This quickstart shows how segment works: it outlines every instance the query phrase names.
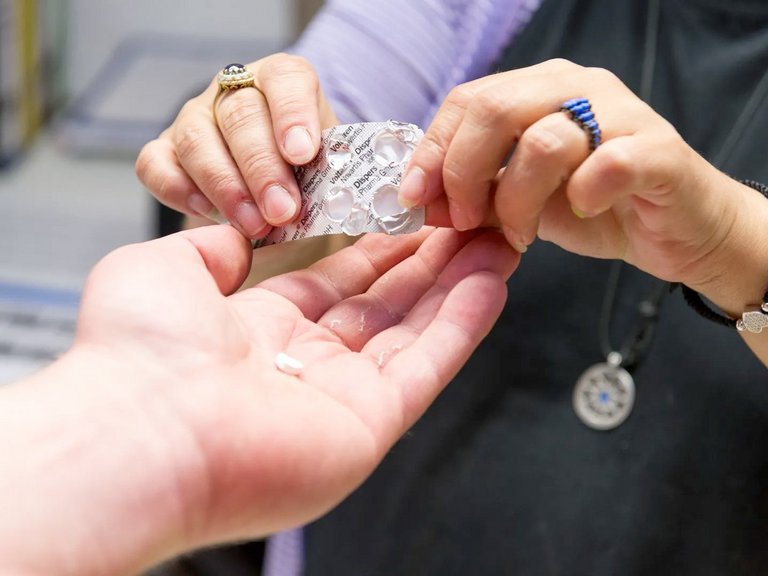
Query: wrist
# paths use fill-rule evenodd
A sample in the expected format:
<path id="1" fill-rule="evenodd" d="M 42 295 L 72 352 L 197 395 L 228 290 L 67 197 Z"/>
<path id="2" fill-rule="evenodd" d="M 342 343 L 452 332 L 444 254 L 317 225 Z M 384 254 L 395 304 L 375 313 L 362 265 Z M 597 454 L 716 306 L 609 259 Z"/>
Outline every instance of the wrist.
<path id="1" fill-rule="evenodd" d="M 4 454 L 0 479 L 0 510 L 0 573 L 61 575 L 65 574 L 133 574 L 187 546 L 190 519 L 185 516 L 196 487 L 178 472 L 194 450 L 173 417 L 162 423 L 163 407 L 149 394 L 143 393 L 158 375 L 145 374 L 100 352 L 80 347 L 72 350 L 50 367 L 27 380 L 0 391 L 0 418 L 3 422 L 4 437 L 0 439 L 0 453 Z"/>
<path id="2" fill-rule="evenodd" d="M 733 216 L 721 242 L 709 255 L 701 268 L 704 272 L 697 281 L 685 282 L 689 287 L 703 295 L 731 318 L 738 318 L 745 310 L 761 303 L 768 286 L 768 253 L 762 248 L 768 244 L 768 200 L 759 191 L 735 181 L 730 181 L 732 195 L 730 204 L 733 208 Z"/>

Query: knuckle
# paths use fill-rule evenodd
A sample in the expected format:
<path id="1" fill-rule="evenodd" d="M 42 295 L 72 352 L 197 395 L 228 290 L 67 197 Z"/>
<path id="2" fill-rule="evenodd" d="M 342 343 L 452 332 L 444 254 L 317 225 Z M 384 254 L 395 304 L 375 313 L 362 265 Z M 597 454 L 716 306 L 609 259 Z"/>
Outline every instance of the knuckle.
<path id="1" fill-rule="evenodd" d="M 151 173 L 151 167 L 153 156 L 153 150 L 155 141 L 153 140 L 142 147 L 142 148 L 137 157 L 135 164 L 135 171 L 140 181 L 146 186 L 148 186 L 149 177 Z"/>
<path id="2" fill-rule="evenodd" d="M 316 74 L 314 69 L 310 62 L 301 56 L 283 53 L 279 53 L 269 57 L 264 60 L 261 68 L 266 76 L 284 76 L 301 75 L 310 76 L 316 81 Z"/>
<path id="3" fill-rule="evenodd" d="M 596 84 L 621 83 L 618 77 L 608 69 L 600 67 L 588 67 L 586 70 L 590 77 L 592 83 Z"/>
<path id="4" fill-rule="evenodd" d="M 636 172 L 636 167 L 633 159 L 633 155 L 623 146 L 606 146 L 601 150 L 601 154 L 595 156 L 595 168 L 598 179 L 606 182 L 610 182 L 615 185 L 620 184 L 629 184 L 635 176 Z"/>
<path id="5" fill-rule="evenodd" d="M 567 59 L 563 58 L 552 58 L 542 63 L 542 67 L 545 67 L 554 71 L 572 71 L 583 68 L 581 66 Z"/>
<path id="6" fill-rule="evenodd" d="M 219 123 L 223 133 L 228 134 L 237 134 L 245 131 L 249 131 L 255 125 L 267 122 L 268 120 L 266 108 L 258 103 L 250 102 L 240 97 L 239 91 L 235 91 L 230 97 L 222 102 L 219 112 Z"/>
<path id="7" fill-rule="evenodd" d="M 261 85 L 269 96 L 271 115 L 277 125 L 283 126 L 306 121 L 306 117 L 312 115 L 312 109 L 317 107 L 317 97 L 320 91 L 319 79 L 310 63 L 305 59 L 299 56 L 282 54 L 277 57 L 268 59 L 260 73 Z"/>
<path id="8" fill-rule="evenodd" d="M 225 202 L 233 202 L 245 196 L 242 186 L 238 177 L 225 170 L 210 173 L 207 179 L 209 183 L 208 188 L 207 195 L 214 199 Z"/>
<path id="9" fill-rule="evenodd" d="M 547 122 L 542 121 L 533 125 L 523 133 L 520 143 L 525 149 L 528 156 L 532 158 L 546 158 L 561 156 L 565 150 L 565 143 L 558 132 L 557 127 Z"/>
<path id="10" fill-rule="evenodd" d="M 445 103 L 451 106 L 463 109 L 466 108 L 475 96 L 475 91 L 467 84 L 462 84 L 451 89 L 445 99 Z"/>
<path id="11" fill-rule="evenodd" d="M 659 140 L 657 145 L 658 149 L 667 151 L 659 161 L 659 166 L 669 184 L 676 187 L 684 179 L 685 171 L 679 169 L 680 166 L 687 166 L 692 164 L 693 160 L 692 155 L 696 153 L 686 143 L 682 137 L 675 129 L 670 126 L 668 130 L 664 132 L 659 136 Z"/>
<path id="12" fill-rule="evenodd" d="M 240 161 L 240 165 L 243 176 L 247 182 L 253 183 L 270 179 L 276 179 L 270 170 L 279 162 L 283 161 L 276 157 L 274 151 L 267 147 L 255 147 L 249 154 Z"/>
<path id="13" fill-rule="evenodd" d="M 510 107 L 510 100 L 503 94 L 499 91 L 486 90 L 477 95 L 470 105 L 471 110 L 476 117 L 485 119 L 489 123 L 494 124 L 506 116 Z"/>
<path id="14" fill-rule="evenodd" d="M 433 124 L 424 136 L 419 144 L 419 150 L 421 157 L 434 158 L 443 158 L 447 153 L 450 136 L 448 129 L 442 126 L 437 126 Z"/>
<path id="15" fill-rule="evenodd" d="M 437 116 L 441 121 L 433 121 L 420 144 L 420 148 L 424 148 L 431 155 L 442 157 L 446 153 L 453 134 L 452 126 L 460 123 L 472 99 L 470 95 L 470 89 L 464 86 L 460 86 L 451 90 L 443 103 Z"/>
<path id="16" fill-rule="evenodd" d="M 283 95 L 273 112 L 275 119 L 282 124 L 289 124 L 302 121 L 310 104 L 307 100 L 307 93 L 299 90 Z"/>
<path id="17" fill-rule="evenodd" d="M 197 96 L 187 101 L 182 105 L 177 114 L 177 122 L 181 119 L 187 117 L 185 116 L 194 115 L 195 111 L 200 105 L 199 96 Z"/>
<path id="18" fill-rule="evenodd" d="M 287 55 L 286 62 L 293 66 L 296 71 L 303 73 L 308 73 L 314 75 L 314 69 L 311 63 L 305 58 L 299 55 Z"/>
<path id="19" fill-rule="evenodd" d="M 152 191 L 159 200 L 166 202 L 171 202 L 176 199 L 184 193 L 184 190 L 179 179 L 167 174 L 160 174 L 154 182 L 154 186 Z"/>
<path id="20" fill-rule="evenodd" d="M 192 158 L 199 154 L 205 147 L 208 140 L 205 131 L 192 122 L 176 128 L 174 143 L 178 155 L 182 158 Z"/>
<path id="21" fill-rule="evenodd" d="M 453 199 L 460 195 L 467 179 L 467 170 L 464 163 L 455 159 L 449 157 L 444 161 L 442 172 L 443 183 L 446 193 L 449 198 Z"/>
<path id="22" fill-rule="evenodd" d="M 163 169 L 163 163 L 157 161 L 157 157 L 154 150 L 155 146 L 153 141 L 144 146 L 137 158 L 135 167 L 138 178 L 147 189 L 159 200 L 165 203 L 172 203 L 188 192 L 186 182 L 184 178 L 171 170 Z"/>

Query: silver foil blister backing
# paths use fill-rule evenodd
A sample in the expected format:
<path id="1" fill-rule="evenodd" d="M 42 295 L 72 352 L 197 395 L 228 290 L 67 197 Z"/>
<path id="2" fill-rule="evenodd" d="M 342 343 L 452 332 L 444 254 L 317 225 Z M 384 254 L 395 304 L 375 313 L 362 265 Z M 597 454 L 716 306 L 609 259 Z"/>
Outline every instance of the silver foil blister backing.
<path id="1" fill-rule="evenodd" d="M 402 174 L 415 147 L 423 135 L 423 130 L 412 124 L 390 120 L 383 122 L 374 122 L 342 125 L 323 131 L 319 153 L 313 161 L 295 170 L 302 198 L 302 212 L 297 220 L 283 227 L 273 229 L 268 235 L 255 243 L 255 247 L 283 243 L 308 237 L 341 233 L 353 236 L 368 233 L 406 234 L 419 230 L 424 224 L 425 212 L 423 207 L 407 209 L 399 205 L 397 197 Z"/>

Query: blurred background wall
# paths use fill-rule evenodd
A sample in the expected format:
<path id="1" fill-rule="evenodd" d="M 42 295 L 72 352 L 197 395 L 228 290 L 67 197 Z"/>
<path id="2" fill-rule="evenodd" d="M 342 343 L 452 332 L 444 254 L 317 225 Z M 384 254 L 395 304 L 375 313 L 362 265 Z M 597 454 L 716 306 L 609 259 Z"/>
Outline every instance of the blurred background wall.
<path id="1" fill-rule="evenodd" d="M 162 82 L 166 76 L 166 89 L 178 84 L 173 74 L 176 68 L 192 82 L 198 71 L 188 65 L 197 60 L 201 70 L 217 57 L 232 53 L 229 61 L 251 60 L 265 52 L 289 45 L 321 4 L 320 0 L 221 0 L 215 3 L 202 0 L 34 0 L 0 0 L 0 164 L 18 150 L 20 143 L 27 141 L 42 119 L 49 117 L 52 112 L 63 113 L 65 104 L 71 105 L 96 88 L 102 101 L 107 88 L 102 81 L 115 83 L 117 79 L 106 73 L 133 73 L 126 59 L 138 59 L 136 52 L 141 48 L 144 58 L 154 50 L 155 55 L 189 53 L 186 63 L 179 58 L 164 70 L 158 68 L 156 82 Z M 207 81 L 213 73 L 209 71 L 197 83 Z M 95 111 L 78 109 L 74 112 L 81 115 Z M 104 102 L 92 101 L 87 105 L 98 106 Z M 123 93 L 130 94 L 130 85 Z M 140 117 L 142 110 L 134 110 Z"/>
<path id="2" fill-rule="evenodd" d="M 68 71 L 67 76 L 68 85 L 74 90 L 89 83 L 119 43 L 129 37 L 150 34 L 192 37 L 211 40 L 242 39 L 246 42 L 265 39 L 284 40 L 292 38 L 296 31 L 298 3 L 284 0 L 218 0 L 214 2 L 197 0 L 67 0 L 69 4 L 68 24 L 70 33 L 67 54 Z"/>
<path id="3" fill-rule="evenodd" d="M 10 381 L 44 365 L 70 345 L 81 288 L 89 271 L 102 256 L 119 246 L 152 238 L 158 233 L 158 206 L 137 180 L 133 164 L 139 148 L 171 122 L 181 104 L 201 90 L 221 67 L 232 62 L 248 62 L 289 46 L 322 2 L 315 0 L 0 0 L 0 285 L 0 383 Z"/>

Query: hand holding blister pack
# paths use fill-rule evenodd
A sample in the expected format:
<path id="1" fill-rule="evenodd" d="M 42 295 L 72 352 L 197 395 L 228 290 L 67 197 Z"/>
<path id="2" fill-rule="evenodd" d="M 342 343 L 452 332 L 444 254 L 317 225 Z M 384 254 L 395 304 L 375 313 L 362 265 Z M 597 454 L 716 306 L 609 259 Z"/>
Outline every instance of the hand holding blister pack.
<path id="1" fill-rule="evenodd" d="M 314 236 L 341 234 L 352 236 L 373 232 L 392 234 L 407 234 L 418 230 L 424 225 L 425 211 L 423 207 L 408 209 L 398 203 L 398 191 L 403 172 L 415 147 L 423 135 L 423 130 L 412 124 L 390 120 L 389 121 L 341 125 L 323 131 L 319 153 L 312 162 L 295 170 L 302 198 L 302 212 L 295 221 L 283 227 L 273 229 L 267 236 L 255 242 L 255 247 L 277 244 Z"/>

